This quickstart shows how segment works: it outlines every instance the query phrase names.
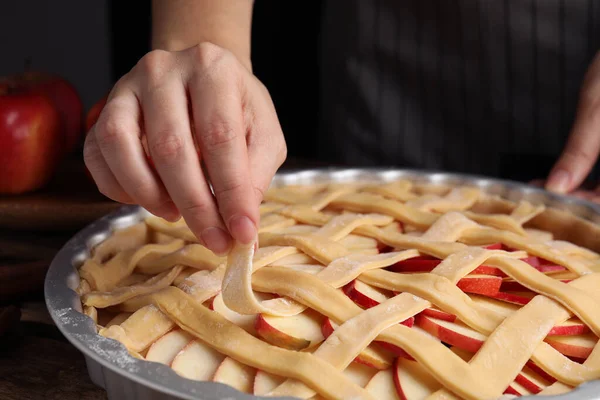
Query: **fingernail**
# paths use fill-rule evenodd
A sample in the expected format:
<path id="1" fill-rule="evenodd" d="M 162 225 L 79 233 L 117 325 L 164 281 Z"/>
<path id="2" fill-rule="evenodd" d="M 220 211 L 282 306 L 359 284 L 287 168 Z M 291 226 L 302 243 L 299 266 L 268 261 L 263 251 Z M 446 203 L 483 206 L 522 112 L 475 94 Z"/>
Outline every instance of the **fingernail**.
<path id="1" fill-rule="evenodd" d="M 559 169 L 553 174 L 552 174 L 547 183 L 546 188 L 550 191 L 559 193 L 563 193 L 567 192 L 570 179 L 570 175 L 567 171 L 563 169 Z"/>
<path id="2" fill-rule="evenodd" d="M 226 232 L 219 228 L 215 227 L 209 227 L 204 230 L 201 234 L 202 241 L 204 242 L 205 246 L 211 250 L 218 255 L 223 255 L 227 253 L 229 249 L 230 245 L 230 241 L 229 236 Z"/>
<path id="3" fill-rule="evenodd" d="M 235 216 L 230 219 L 229 224 L 229 230 L 234 238 L 243 244 L 248 244 L 256 239 L 256 228 L 253 222 L 246 216 Z"/>

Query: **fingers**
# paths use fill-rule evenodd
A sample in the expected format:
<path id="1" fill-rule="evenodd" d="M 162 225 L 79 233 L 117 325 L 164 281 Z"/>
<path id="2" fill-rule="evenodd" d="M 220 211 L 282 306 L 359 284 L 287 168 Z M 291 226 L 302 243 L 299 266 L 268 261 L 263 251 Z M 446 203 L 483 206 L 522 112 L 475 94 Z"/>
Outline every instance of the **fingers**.
<path id="1" fill-rule="evenodd" d="M 600 150 L 600 107 L 589 100 L 582 105 L 564 150 L 559 159 L 553 168 L 546 184 L 546 189 L 560 193 L 567 193 L 578 187 L 585 179 L 593 167 L 598 157 Z"/>
<path id="2" fill-rule="evenodd" d="M 86 137 L 84 148 L 84 162 L 94 181 L 97 185 L 100 192 L 106 196 L 118 202 L 128 204 L 133 204 L 133 200 L 124 190 L 117 180 L 104 159 L 96 141 L 92 126 L 92 131 Z"/>
<path id="3" fill-rule="evenodd" d="M 250 168 L 256 196 L 259 204 L 262 201 L 264 193 L 268 188 L 274 175 L 285 160 L 287 155 L 287 149 L 284 137 L 276 112 L 275 108 L 266 89 L 260 82 L 256 81 L 258 89 L 252 92 L 255 95 L 245 116 L 250 130 L 247 140 Z M 266 153 L 270 157 L 265 157 Z"/>
<path id="4" fill-rule="evenodd" d="M 107 104 L 95 125 L 91 144 L 97 145 L 108 168 L 116 181 L 129 197 L 129 198 L 155 215 L 170 220 L 178 219 L 178 213 L 164 188 L 150 168 L 141 144 L 140 112 L 137 97 L 134 92 L 123 84 L 115 86 L 110 100 Z M 99 167 L 94 167 L 91 172 L 99 184 L 114 187 L 110 177 L 106 171 Z"/>
<path id="5" fill-rule="evenodd" d="M 202 172 L 199 158 L 195 148 L 191 130 L 186 89 L 182 75 L 167 68 L 157 68 L 154 64 L 148 72 L 148 83 L 142 90 L 140 97 L 144 114 L 144 123 L 150 155 L 157 171 L 168 193 L 189 227 L 203 244 L 217 254 L 225 254 L 230 248 L 230 238 L 220 216 L 211 192 Z M 151 63 L 162 63 L 171 61 L 157 59 Z"/>
<path id="6" fill-rule="evenodd" d="M 258 207 L 251 179 L 246 140 L 246 128 L 243 117 L 242 105 L 243 71 L 235 67 L 236 62 L 227 59 L 233 55 L 223 54 L 211 55 L 203 54 L 202 57 L 214 57 L 209 66 L 201 73 L 193 75 L 190 81 L 190 91 L 195 133 L 206 170 L 214 191 L 220 214 L 229 232 L 233 238 L 245 244 L 249 243 L 256 239 L 258 219 L 259 219 Z"/>

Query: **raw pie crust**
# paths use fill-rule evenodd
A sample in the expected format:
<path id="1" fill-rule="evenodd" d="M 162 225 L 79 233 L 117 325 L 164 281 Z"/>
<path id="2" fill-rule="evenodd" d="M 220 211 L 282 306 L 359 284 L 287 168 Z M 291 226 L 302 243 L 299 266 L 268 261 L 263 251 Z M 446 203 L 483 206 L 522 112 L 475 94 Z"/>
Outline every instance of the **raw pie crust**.
<path id="1" fill-rule="evenodd" d="M 488 195 L 475 188 L 425 185 L 402 180 L 384 183 L 329 184 L 271 188 L 261 206 L 258 246 L 235 244 L 228 257 L 218 257 L 200 244 L 182 220 L 173 223 L 154 217 L 117 232 L 95 248 L 80 270 L 79 294 L 86 313 L 96 321 L 100 335 L 120 341 L 134 356 L 169 365 L 178 373 L 191 379 L 220 381 L 244 392 L 260 395 L 342 399 L 494 399 L 507 395 L 556 394 L 567 392 L 583 382 L 600 378 L 600 255 L 600 227 L 564 211 Z"/>

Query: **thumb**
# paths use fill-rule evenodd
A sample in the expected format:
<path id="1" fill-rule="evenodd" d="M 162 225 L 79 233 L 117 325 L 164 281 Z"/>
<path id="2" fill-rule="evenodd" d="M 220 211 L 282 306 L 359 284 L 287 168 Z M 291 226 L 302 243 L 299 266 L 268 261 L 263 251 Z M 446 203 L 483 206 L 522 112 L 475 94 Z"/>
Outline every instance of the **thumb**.
<path id="1" fill-rule="evenodd" d="M 556 163 L 550 173 L 546 185 L 546 189 L 552 191 L 559 193 L 567 193 L 577 188 L 585 179 L 593 167 L 598 157 L 600 150 L 600 107 L 596 106 L 587 106 L 582 108 L 578 115 L 564 150 Z"/>

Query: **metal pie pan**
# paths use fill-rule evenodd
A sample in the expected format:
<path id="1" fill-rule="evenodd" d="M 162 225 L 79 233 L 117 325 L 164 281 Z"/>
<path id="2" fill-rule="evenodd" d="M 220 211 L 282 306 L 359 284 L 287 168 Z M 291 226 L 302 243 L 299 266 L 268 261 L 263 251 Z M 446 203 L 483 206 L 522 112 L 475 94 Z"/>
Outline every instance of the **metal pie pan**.
<path id="1" fill-rule="evenodd" d="M 73 236 L 56 255 L 49 268 L 45 282 L 45 301 L 51 316 L 62 334 L 84 355 L 91 380 L 97 385 L 105 389 L 109 399 L 184 399 L 225 400 L 268 399 L 242 393 L 231 387 L 220 383 L 189 380 L 178 375 L 170 367 L 157 363 L 137 359 L 131 356 L 122 344 L 115 340 L 106 338 L 97 334 L 93 320 L 82 313 L 82 307 L 79 297 L 74 290 L 78 286 L 79 280 L 77 269 L 89 255 L 92 248 L 107 238 L 113 232 L 141 221 L 149 214 L 142 208 L 135 206 L 125 206 L 94 222 Z M 382 182 L 403 179 L 424 183 L 477 186 L 487 193 L 494 194 L 513 201 L 524 199 L 556 208 L 568 210 L 581 217 L 600 224 L 600 206 L 576 198 L 552 194 L 541 189 L 519 183 L 471 175 L 400 169 L 343 169 L 331 168 L 280 172 L 273 179 L 272 186 L 280 186 L 334 182 L 339 183 L 363 181 Z M 600 399 L 600 380 L 583 384 L 568 394 L 541 398 L 567 400 Z M 526 396 L 522 399 L 539 398 Z"/>

